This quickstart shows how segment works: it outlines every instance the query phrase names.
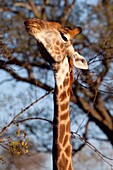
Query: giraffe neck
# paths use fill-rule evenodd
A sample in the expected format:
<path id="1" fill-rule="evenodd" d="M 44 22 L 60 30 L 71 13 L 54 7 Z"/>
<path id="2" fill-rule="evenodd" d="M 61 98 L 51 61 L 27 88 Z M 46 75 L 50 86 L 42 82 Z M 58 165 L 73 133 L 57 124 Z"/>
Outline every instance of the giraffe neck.
<path id="1" fill-rule="evenodd" d="M 55 78 L 55 85 L 54 104 L 54 110 L 53 129 L 53 170 L 72 170 L 72 150 L 70 132 L 70 115 L 69 111 L 70 95 L 70 70 L 68 60 L 67 56 L 63 61 L 59 67 L 58 64 L 54 70 Z"/>

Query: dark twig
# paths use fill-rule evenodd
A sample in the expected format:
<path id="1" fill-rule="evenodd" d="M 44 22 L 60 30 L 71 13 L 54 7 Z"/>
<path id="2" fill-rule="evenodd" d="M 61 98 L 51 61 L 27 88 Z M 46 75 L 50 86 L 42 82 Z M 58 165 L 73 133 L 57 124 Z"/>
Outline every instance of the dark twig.
<path id="1" fill-rule="evenodd" d="M 50 94 L 54 92 L 54 90 L 50 90 L 52 91 L 46 93 L 46 94 L 42 96 L 38 99 L 33 102 L 20 112 L 14 117 L 10 123 L 1 130 L 0 135 L 1 135 L 13 124 L 15 124 L 15 120 L 22 114 L 26 111 L 32 106 L 45 97 Z"/>
<path id="2" fill-rule="evenodd" d="M 88 111 L 83 119 L 79 125 L 77 130 L 76 131 L 77 134 L 80 129 L 87 116 L 88 116 L 90 112 L 90 108 L 89 107 L 89 111 Z M 96 89 L 95 94 L 93 101 L 93 105 L 94 105 L 97 95 L 98 91 Z"/>
<path id="3" fill-rule="evenodd" d="M 72 135 L 74 138 L 76 138 L 82 141 L 82 142 L 84 142 L 86 146 L 87 145 L 88 147 L 91 148 L 93 151 L 96 152 L 98 155 L 103 161 L 106 162 L 110 167 L 113 168 L 113 165 L 107 161 L 107 160 L 113 161 L 113 159 L 106 156 L 99 151 L 98 151 L 96 147 L 89 142 L 84 137 L 82 137 L 80 135 L 75 132 L 71 132 Z M 106 159 L 108 159 L 106 160 Z"/>
<path id="4" fill-rule="evenodd" d="M 30 120 L 41 120 L 49 122 L 51 124 L 53 124 L 53 122 L 47 119 L 39 117 L 30 117 L 32 118 L 28 118 L 21 120 L 14 121 L 14 124 L 16 124 L 24 122 Z"/>

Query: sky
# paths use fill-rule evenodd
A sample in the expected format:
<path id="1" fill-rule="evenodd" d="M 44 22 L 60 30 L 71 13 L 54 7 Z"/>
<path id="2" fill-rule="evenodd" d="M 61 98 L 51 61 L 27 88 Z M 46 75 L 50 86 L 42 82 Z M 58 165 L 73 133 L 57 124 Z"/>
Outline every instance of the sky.
<path id="1" fill-rule="evenodd" d="M 98 1 L 99 0 L 77 0 L 79 3 L 83 2 L 87 2 L 87 4 L 92 4 L 96 5 Z"/>

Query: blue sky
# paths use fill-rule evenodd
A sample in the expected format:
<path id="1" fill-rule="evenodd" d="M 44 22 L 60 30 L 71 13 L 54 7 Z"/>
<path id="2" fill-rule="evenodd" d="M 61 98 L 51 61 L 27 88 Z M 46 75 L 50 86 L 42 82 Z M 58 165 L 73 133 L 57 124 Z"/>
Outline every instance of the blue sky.
<path id="1" fill-rule="evenodd" d="M 86 2 L 88 4 L 92 4 L 96 5 L 98 1 L 99 0 L 78 0 L 79 3 L 84 2 Z"/>

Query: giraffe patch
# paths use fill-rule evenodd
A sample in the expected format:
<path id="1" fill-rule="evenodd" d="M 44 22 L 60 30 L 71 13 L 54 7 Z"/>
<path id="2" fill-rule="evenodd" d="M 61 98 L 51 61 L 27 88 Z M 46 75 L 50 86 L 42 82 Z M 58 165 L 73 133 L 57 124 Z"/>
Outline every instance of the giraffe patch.
<path id="1" fill-rule="evenodd" d="M 63 91 L 60 95 L 59 97 L 61 102 L 65 99 L 67 95 L 65 91 Z"/>
<path id="2" fill-rule="evenodd" d="M 59 130 L 60 131 L 59 142 L 62 143 L 63 141 L 63 135 L 65 131 L 65 125 L 63 124 L 61 124 Z"/>
<path id="3" fill-rule="evenodd" d="M 68 112 L 64 113 L 61 115 L 60 116 L 60 120 L 67 120 L 68 116 Z"/>
<path id="4" fill-rule="evenodd" d="M 67 101 L 66 103 L 65 103 L 60 106 L 61 110 L 62 111 L 66 110 L 68 108 L 69 104 Z"/>

